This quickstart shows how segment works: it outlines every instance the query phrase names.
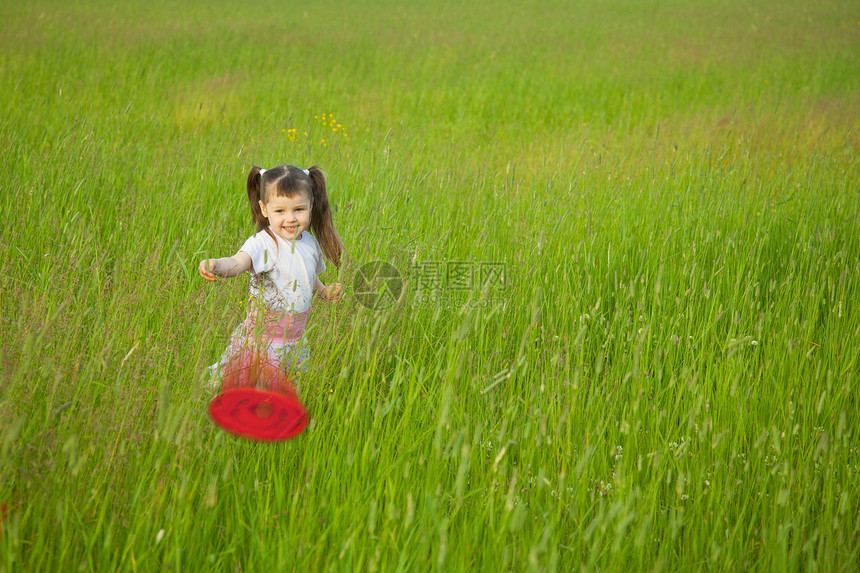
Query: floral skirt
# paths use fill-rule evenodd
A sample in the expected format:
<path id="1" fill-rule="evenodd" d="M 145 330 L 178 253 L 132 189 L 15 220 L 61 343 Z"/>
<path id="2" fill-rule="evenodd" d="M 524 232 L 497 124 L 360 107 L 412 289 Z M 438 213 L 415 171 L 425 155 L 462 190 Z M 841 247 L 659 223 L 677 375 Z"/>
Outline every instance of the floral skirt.
<path id="1" fill-rule="evenodd" d="M 229 364 L 250 350 L 262 356 L 266 360 L 288 374 L 295 375 L 305 370 L 310 351 L 304 332 L 309 311 L 298 313 L 285 313 L 266 320 L 259 320 L 256 315 L 249 314 L 245 321 L 236 328 L 232 334 L 230 340 L 219 361 L 209 367 L 210 373 L 210 382 L 208 386 L 212 389 L 218 389 L 221 385 L 224 368 Z"/>

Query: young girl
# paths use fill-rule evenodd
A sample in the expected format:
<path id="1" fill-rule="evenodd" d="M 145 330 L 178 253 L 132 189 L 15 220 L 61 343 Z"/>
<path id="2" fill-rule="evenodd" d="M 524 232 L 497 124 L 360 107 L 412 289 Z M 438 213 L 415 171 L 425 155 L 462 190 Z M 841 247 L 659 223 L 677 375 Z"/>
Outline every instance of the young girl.
<path id="1" fill-rule="evenodd" d="M 252 167 L 247 180 L 247 191 L 253 219 L 257 226 L 257 233 L 245 241 L 237 253 L 231 257 L 201 260 L 198 271 L 205 280 L 215 281 L 216 277 L 231 278 L 248 271 L 251 275 L 246 319 L 233 333 L 231 340 L 220 361 L 212 367 L 216 377 L 227 363 L 244 349 L 254 348 L 286 371 L 303 370 L 302 363 L 308 356 L 307 342 L 303 335 L 310 310 L 312 293 L 332 302 L 338 300 L 342 287 L 339 283 L 325 287 L 317 276 L 327 269 L 322 254 L 338 267 L 344 247 L 333 225 L 324 176 L 317 165 L 304 170 L 289 164 L 268 169 Z"/>

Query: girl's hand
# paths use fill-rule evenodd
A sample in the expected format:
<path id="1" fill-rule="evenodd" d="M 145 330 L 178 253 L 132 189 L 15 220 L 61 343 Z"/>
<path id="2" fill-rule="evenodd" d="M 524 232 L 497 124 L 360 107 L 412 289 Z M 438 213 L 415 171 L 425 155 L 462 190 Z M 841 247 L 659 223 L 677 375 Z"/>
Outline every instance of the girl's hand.
<path id="1" fill-rule="evenodd" d="M 205 259 L 200 262 L 198 269 L 200 274 L 204 279 L 212 282 L 216 281 L 215 275 L 211 272 L 215 269 L 214 261 L 210 259 Z"/>
<path id="2" fill-rule="evenodd" d="M 339 283 L 332 283 L 326 287 L 326 297 L 329 301 L 334 302 L 340 301 L 340 297 L 343 286 Z"/>

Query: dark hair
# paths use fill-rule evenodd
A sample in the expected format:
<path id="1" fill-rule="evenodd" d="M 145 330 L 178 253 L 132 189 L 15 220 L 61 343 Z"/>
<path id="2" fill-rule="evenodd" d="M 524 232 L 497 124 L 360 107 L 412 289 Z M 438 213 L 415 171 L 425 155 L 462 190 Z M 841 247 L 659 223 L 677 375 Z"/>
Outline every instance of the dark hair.
<path id="1" fill-rule="evenodd" d="M 262 212 L 259 203 L 267 204 L 267 198 L 273 195 L 291 198 L 304 193 L 311 202 L 310 230 L 319 242 L 324 254 L 335 266 L 339 266 L 344 246 L 333 225 L 332 215 L 327 195 L 324 175 L 318 166 L 309 167 L 307 175 L 303 169 L 290 165 L 282 165 L 265 170 L 261 175 L 261 168 L 253 165 L 247 177 L 247 190 L 253 221 L 257 227 L 257 231 L 268 230 L 269 222 Z"/>

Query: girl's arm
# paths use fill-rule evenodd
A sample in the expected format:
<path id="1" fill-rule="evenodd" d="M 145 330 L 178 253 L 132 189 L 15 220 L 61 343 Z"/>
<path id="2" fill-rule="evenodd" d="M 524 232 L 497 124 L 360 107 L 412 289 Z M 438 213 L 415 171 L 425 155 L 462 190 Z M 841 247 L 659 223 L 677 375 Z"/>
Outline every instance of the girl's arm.
<path id="1" fill-rule="evenodd" d="M 252 261 L 250 255 L 241 250 L 235 256 L 216 259 L 205 259 L 200 262 L 198 269 L 201 276 L 205 279 L 211 281 L 216 281 L 215 277 L 230 278 L 237 276 L 252 269 Z"/>
<path id="2" fill-rule="evenodd" d="M 314 287 L 314 293 L 329 301 L 334 302 L 339 301 L 342 289 L 342 285 L 338 283 L 333 283 L 327 287 L 317 278 Z"/>

